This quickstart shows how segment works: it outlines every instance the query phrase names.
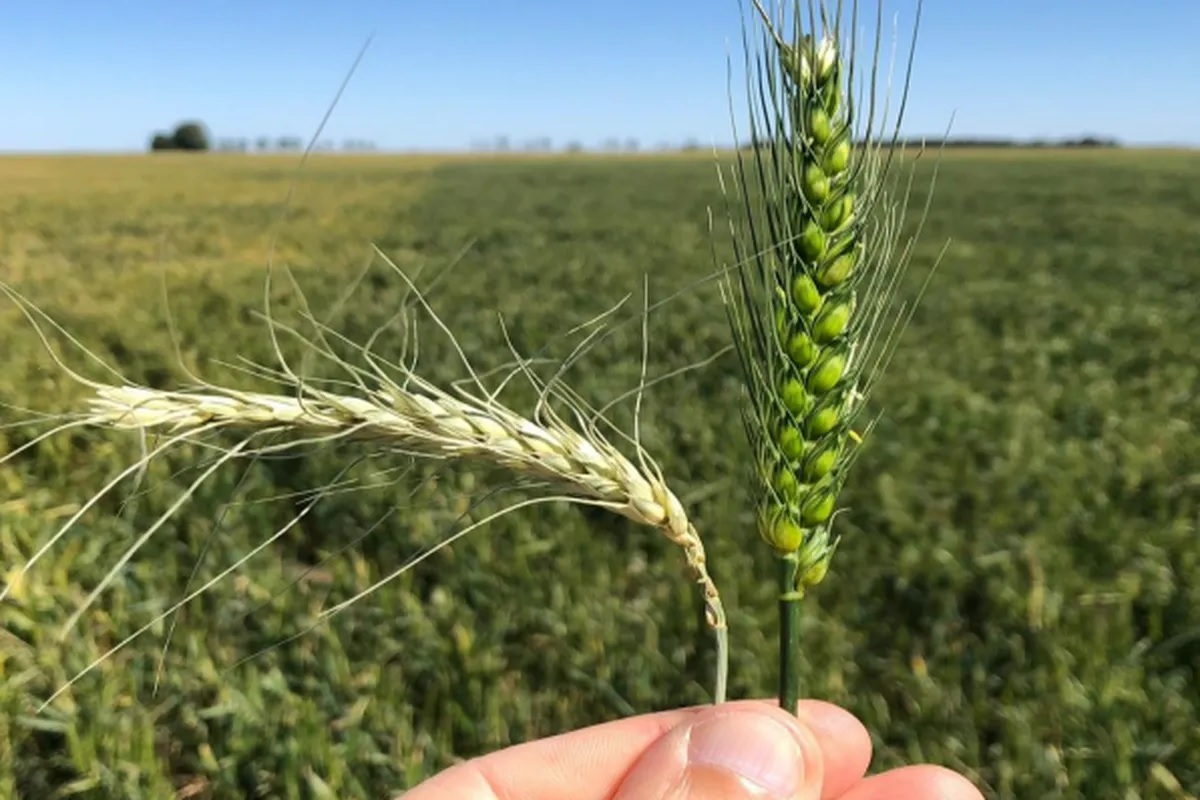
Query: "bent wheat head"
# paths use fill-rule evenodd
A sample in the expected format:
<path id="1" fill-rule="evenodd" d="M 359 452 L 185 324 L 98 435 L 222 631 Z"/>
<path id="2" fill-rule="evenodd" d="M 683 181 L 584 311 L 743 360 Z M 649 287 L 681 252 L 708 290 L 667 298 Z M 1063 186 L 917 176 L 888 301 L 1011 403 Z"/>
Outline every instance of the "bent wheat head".
<path id="1" fill-rule="evenodd" d="M 703 588 L 710 625 L 724 627 L 724 617 L 716 587 L 708 575 L 703 544 L 678 499 L 648 462 L 637 467 L 593 428 L 587 436 L 576 432 L 545 406 L 537 422 L 522 417 L 497 402 L 458 400 L 423 382 L 424 392 L 411 391 L 392 382 L 367 397 L 353 397 L 304 386 L 306 398 L 221 390 L 216 393 L 169 392 L 134 386 L 96 386 L 90 406 L 89 424 L 121 429 L 164 430 L 176 434 L 215 425 L 232 428 L 269 428 L 306 435 L 335 435 L 380 441 L 390 448 L 432 457 L 486 461 L 519 474 L 551 480 L 579 497 L 662 532 L 684 550 L 688 563 Z"/>
<path id="2" fill-rule="evenodd" d="M 346 372 L 358 394 L 329 391 L 293 372 L 278 349 L 282 369 L 258 368 L 286 387 L 290 394 L 250 392 L 204 383 L 196 390 L 166 391 L 135 385 L 96 382 L 73 372 L 54 356 L 68 374 L 92 390 L 84 411 L 1 459 L 0 463 L 57 432 L 87 426 L 168 434 L 168 438 L 97 493 L 14 573 L 10 573 L 0 599 L 110 490 L 173 445 L 223 432 L 237 432 L 240 436 L 191 488 L 129 548 L 64 627 L 69 630 L 121 569 L 214 470 L 233 458 L 282 451 L 303 443 L 349 440 L 372 443 L 378 450 L 445 462 L 466 460 L 491 465 L 551 489 L 533 500 L 521 501 L 455 534 L 440 547 L 506 512 L 537 502 L 561 499 L 601 507 L 658 530 L 681 549 L 703 593 L 707 620 L 717 640 L 716 702 L 724 701 L 728 656 L 725 614 L 717 588 L 709 575 L 703 542 L 680 502 L 638 440 L 627 436 L 636 448 L 636 458 L 629 459 L 601 433 L 601 412 L 592 413 L 567 387 L 537 380 L 522 358 L 509 377 L 523 373 L 540 388 L 540 398 L 531 417 L 522 416 L 499 401 L 495 391 L 486 390 L 459 349 L 478 391 L 456 383 L 453 394 L 420 377 L 411 365 L 383 361 L 366 346 L 343 341 L 361 354 L 367 366 L 354 365 L 330 349 L 329 340 L 339 335 L 317 323 L 317 336 L 302 343 Z M 2 283 L 0 288 L 22 308 L 53 356 L 54 352 L 38 323 L 39 316 L 70 338 L 63 329 Z M 321 614 L 327 618 L 413 566 L 434 551 L 428 551 L 365 591 Z M 203 586 L 101 657 L 101 661 L 204 591 Z M 577 425 L 572 426 L 554 409 L 552 398 L 565 402 Z M 288 525 L 214 580 L 219 580 L 287 530 Z M 274 338 L 276 329 L 299 335 L 266 315 Z M 269 445 L 257 444 L 264 436 L 283 436 L 282 441 Z M 418 302 L 441 324 L 418 292 Z"/>

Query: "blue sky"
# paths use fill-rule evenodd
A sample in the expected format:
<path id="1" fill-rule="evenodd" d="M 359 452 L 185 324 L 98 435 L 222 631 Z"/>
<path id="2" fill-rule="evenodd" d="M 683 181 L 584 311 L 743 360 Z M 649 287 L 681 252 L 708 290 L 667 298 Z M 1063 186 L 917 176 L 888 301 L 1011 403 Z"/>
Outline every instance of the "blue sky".
<path id="1" fill-rule="evenodd" d="M 705 145 L 731 141 L 726 77 L 727 55 L 741 55 L 738 0 L 272 0 L 189 2 L 183 0 L 13 0 L 0 3 L 0 150 L 142 150 L 151 132 L 190 117 L 203 119 L 215 137 L 311 136 L 361 45 L 373 33 L 375 39 L 324 134 L 333 141 L 362 137 L 388 149 L 458 149 L 505 134 L 516 144 L 535 137 L 597 145 L 608 137 L 636 138 L 645 146 L 694 138 Z M 953 116 L 955 135 L 1059 137 L 1090 133 L 1116 136 L 1130 143 L 1200 143 L 1200 105 L 1193 85 L 1200 73 L 1199 0 L 927 0 L 906 133 L 940 136 Z M 885 11 L 907 32 L 916 0 L 884 0 Z"/>

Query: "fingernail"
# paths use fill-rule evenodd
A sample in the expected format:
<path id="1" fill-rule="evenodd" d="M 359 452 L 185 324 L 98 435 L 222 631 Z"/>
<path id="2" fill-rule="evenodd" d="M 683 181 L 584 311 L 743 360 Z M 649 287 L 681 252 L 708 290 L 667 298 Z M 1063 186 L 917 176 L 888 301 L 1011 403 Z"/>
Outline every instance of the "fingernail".
<path id="1" fill-rule="evenodd" d="M 704 765 L 732 773 L 772 797 L 793 798 L 801 787 L 804 776 L 803 758 L 796 736 L 780 722 L 762 713 L 744 712 L 722 715 L 701 724 L 694 729 L 690 738 L 688 758 L 691 765 Z"/>

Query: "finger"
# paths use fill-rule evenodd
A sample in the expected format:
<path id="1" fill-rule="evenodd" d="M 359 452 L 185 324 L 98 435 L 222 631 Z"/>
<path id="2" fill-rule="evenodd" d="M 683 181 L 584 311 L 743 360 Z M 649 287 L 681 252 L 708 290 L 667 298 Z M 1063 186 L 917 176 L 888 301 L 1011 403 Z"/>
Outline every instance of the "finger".
<path id="1" fill-rule="evenodd" d="M 896 800 L 904 798 L 919 798 L 923 800 L 983 800 L 983 794 L 965 778 L 960 775 L 942 767 L 922 765 L 902 768 L 867 778 L 839 797 L 838 800 Z"/>
<path id="2" fill-rule="evenodd" d="M 702 715 L 716 710 L 778 710 L 774 701 L 754 700 L 662 712 L 620 720 L 517 746 L 466 762 L 425 782 L 405 795 L 405 800 L 492 800 L 511 797 L 536 800 L 568 796 L 576 800 L 610 800 L 642 756 L 659 740 L 681 725 L 696 724 Z M 825 763 L 825 777 L 831 788 L 849 785 L 862 776 L 870 759 L 870 740 L 864 728 L 848 713 L 827 703 L 804 701 L 799 709 L 805 723 L 789 723 L 810 729 Z"/>
<path id="3" fill-rule="evenodd" d="M 872 757 L 872 744 L 870 734 L 861 722 L 854 716 L 836 705 L 819 701 L 801 701 L 797 715 L 813 732 L 821 748 L 825 773 L 821 800 L 831 800 L 838 798 L 865 776 Z"/>

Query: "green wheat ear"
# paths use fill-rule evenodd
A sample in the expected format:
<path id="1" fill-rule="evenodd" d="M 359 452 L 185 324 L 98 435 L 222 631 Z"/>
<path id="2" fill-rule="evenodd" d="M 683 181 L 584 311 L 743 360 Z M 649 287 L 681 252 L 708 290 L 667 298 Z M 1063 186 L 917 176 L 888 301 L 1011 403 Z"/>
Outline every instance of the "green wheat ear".
<path id="1" fill-rule="evenodd" d="M 779 557 L 781 617 L 781 700 L 794 706 L 798 600 L 825 577 L 838 542 L 832 531 L 840 493 L 862 438 L 854 426 L 872 385 L 890 354 L 899 320 L 893 301 L 907 258 L 896 251 L 905 203 L 894 200 L 888 188 L 895 133 L 889 143 L 871 131 L 877 113 L 873 95 L 868 99 L 864 121 L 853 95 L 855 54 L 840 34 L 844 7 L 809 9 L 809 25 L 802 25 L 802 3 L 793 4 L 793 36 L 784 38 L 782 16 L 775 19 L 755 0 L 763 36 L 756 53 L 747 45 L 751 115 L 749 157 L 739 151 L 735 173 L 741 214 L 731 222 L 738 269 L 729 273 L 723 289 L 746 391 L 743 418 L 753 454 L 753 482 L 758 532 Z M 856 5 L 851 10 L 851 30 L 857 18 Z"/>

